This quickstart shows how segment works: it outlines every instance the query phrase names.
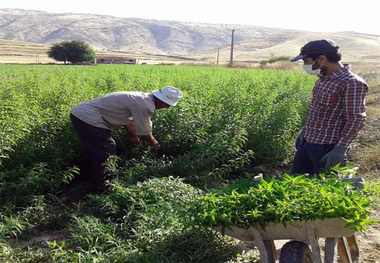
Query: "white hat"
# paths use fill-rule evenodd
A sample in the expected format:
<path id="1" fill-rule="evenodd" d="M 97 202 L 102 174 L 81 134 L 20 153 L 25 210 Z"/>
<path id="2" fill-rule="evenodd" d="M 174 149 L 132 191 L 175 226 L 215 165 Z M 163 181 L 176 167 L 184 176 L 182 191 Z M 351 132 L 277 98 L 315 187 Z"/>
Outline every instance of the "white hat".
<path id="1" fill-rule="evenodd" d="M 158 90 L 153 91 L 152 94 L 157 98 L 167 104 L 171 106 L 175 106 L 177 104 L 178 100 L 182 98 L 183 96 L 183 94 L 177 88 L 170 86 L 166 86 Z"/>

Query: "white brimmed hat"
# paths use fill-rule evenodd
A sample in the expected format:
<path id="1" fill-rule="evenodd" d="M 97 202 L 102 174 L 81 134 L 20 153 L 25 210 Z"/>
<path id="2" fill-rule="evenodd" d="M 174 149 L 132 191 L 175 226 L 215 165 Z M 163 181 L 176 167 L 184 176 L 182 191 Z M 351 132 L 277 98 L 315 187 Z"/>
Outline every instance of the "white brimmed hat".
<path id="1" fill-rule="evenodd" d="M 157 98 L 167 104 L 171 106 L 175 106 L 179 100 L 183 97 L 183 94 L 177 88 L 170 86 L 166 86 L 158 90 L 153 91 L 152 94 Z"/>

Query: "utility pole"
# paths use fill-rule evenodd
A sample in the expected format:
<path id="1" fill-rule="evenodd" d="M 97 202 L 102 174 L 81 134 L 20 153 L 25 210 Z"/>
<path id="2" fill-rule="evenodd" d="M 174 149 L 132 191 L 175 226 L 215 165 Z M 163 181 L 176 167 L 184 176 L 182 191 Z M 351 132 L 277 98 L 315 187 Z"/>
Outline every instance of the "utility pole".
<path id="1" fill-rule="evenodd" d="M 234 33 L 235 29 L 232 29 L 231 45 L 230 58 L 229 67 L 232 67 L 233 65 L 233 56 L 234 40 Z"/>
<path id="2" fill-rule="evenodd" d="M 218 45 L 217 52 L 217 64 L 219 64 L 219 55 L 220 49 Z"/>

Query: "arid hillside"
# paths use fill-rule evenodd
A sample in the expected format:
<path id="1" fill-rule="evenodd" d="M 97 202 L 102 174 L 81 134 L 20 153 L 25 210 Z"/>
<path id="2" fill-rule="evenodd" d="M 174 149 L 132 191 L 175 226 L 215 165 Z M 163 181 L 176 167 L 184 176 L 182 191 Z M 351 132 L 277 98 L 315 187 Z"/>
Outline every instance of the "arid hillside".
<path id="1" fill-rule="evenodd" d="M 342 62 L 359 65 L 362 67 L 366 65 L 371 68 L 380 68 L 380 36 L 375 36 L 350 33 L 323 34 L 313 33 L 305 34 L 293 33 L 294 34 L 281 35 L 259 38 L 235 44 L 233 58 L 235 63 L 253 65 L 272 57 L 283 56 L 293 56 L 298 54 L 300 47 L 309 41 L 316 39 L 327 38 L 336 40 L 340 47 L 343 56 Z M 224 47 L 226 48 L 214 49 L 198 53 L 190 53 L 186 55 L 176 56 L 115 51 L 106 51 L 96 50 L 97 58 L 106 57 L 115 57 L 136 58 L 138 63 L 159 64 L 201 64 L 199 63 L 216 64 L 219 51 L 219 63 L 224 64 L 229 63 L 230 57 L 231 47 Z M 0 63 L 54 63 L 56 62 L 48 57 L 47 52 L 51 45 L 33 43 L 0 39 Z"/>
<path id="2" fill-rule="evenodd" d="M 173 21 L 153 20 L 134 18 L 124 18 L 102 15 L 67 13 L 59 14 L 40 11 L 13 9 L 0 9 L 0 39 L 39 43 L 48 45 L 67 40 L 83 40 L 97 50 L 116 51 L 150 54 L 169 55 L 182 55 L 190 53 L 195 53 L 219 46 L 228 46 L 231 41 L 232 29 L 237 28 L 235 38 L 236 43 L 253 38 L 267 36 L 281 32 L 286 33 L 293 32 L 293 30 L 288 30 L 246 25 L 235 25 L 195 23 Z"/>
<path id="3" fill-rule="evenodd" d="M 51 63 L 55 62 L 47 57 L 46 52 L 52 44 L 67 40 L 82 40 L 89 44 L 96 52 L 98 58 L 107 56 L 133 58 L 137 59 L 139 63 L 157 64 L 162 63 L 176 64 L 189 63 L 217 63 L 224 64 L 229 63 L 231 51 L 231 31 L 235 28 L 233 55 L 234 63 L 255 64 L 273 57 L 286 56 L 291 57 L 298 54 L 301 47 L 310 40 L 327 38 L 335 40 L 341 48 L 343 57 L 342 61 L 346 63 L 366 65 L 372 68 L 380 67 L 380 36 L 349 32 L 326 33 L 308 32 L 244 25 L 207 24 L 125 18 L 87 14 L 57 14 L 38 11 L 11 9 L 0 9 L 0 63 Z"/>
<path id="4" fill-rule="evenodd" d="M 258 63 L 271 57 L 286 56 L 292 57 L 298 54 L 303 45 L 310 41 L 318 39 L 334 39 L 340 47 L 343 62 L 347 63 L 364 65 L 367 64 L 371 67 L 380 67 L 380 36 L 361 34 L 352 32 L 330 33 L 305 33 L 293 32 L 295 33 L 273 35 L 269 37 L 262 37 L 239 43 L 234 46 L 234 61 L 239 62 Z M 205 61 L 211 61 L 216 59 L 217 50 L 215 50 L 199 53 L 193 57 Z M 220 61 L 228 61 L 230 54 L 230 48 L 227 47 L 219 50 Z"/>

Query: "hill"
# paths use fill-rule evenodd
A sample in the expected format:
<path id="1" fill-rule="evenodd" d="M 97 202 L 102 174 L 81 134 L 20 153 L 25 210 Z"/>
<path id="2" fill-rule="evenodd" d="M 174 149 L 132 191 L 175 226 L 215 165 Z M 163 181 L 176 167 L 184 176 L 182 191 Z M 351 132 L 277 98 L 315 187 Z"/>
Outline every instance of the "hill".
<path id="1" fill-rule="evenodd" d="M 174 21 L 164 21 L 133 18 L 123 18 L 111 16 L 87 14 L 77 14 L 71 13 L 57 14 L 40 11 L 13 9 L 0 9 L 0 39 L 13 40 L 46 44 L 52 44 L 66 40 L 81 40 L 85 41 L 97 50 L 105 50 L 166 55 L 181 55 L 191 53 L 195 53 L 219 46 L 228 46 L 231 41 L 231 29 L 238 26 L 235 38 L 236 43 L 257 37 L 267 36 L 279 32 L 289 32 L 293 30 L 283 30 L 253 26 L 178 22 Z"/>
<path id="2" fill-rule="evenodd" d="M 261 37 L 248 41 L 241 42 L 236 44 L 234 50 L 234 61 L 240 62 L 257 63 L 263 60 L 266 60 L 273 56 L 287 56 L 291 57 L 297 55 L 303 45 L 310 41 L 318 39 L 334 39 L 340 47 L 340 51 L 342 54 L 342 61 L 346 63 L 363 65 L 367 64 L 371 67 L 380 67 L 380 36 L 374 35 L 370 35 L 352 32 L 327 33 L 305 32 L 294 32 L 286 34 L 277 34 L 266 37 Z M 217 51 L 215 48 L 213 51 L 202 52 L 193 57 L 197 59 L 207 61 L 215 59 Z M 230 54 L 230 48 L 227 47 L 220 50 L 220 61 L 228 61 Z"/>
<path id="3" fill-rule="evenodd" d="M 299 31 L 244 25 L 236 25 L 193 23 L 139 19 L 135 18 L 121 18 L 110 16 L 72 13 L 58 14 L 39 11 L 12 9 L 0 9 L 0 39 L 0 63 L 46 63 L 54 62 L 45 55 L 50 45 L 61 41 L 78 39 L 84 41 L 94 48 L 98 57 L 105 56 L 116 56 L 137 58 L 139 62 L 158 63 L 191 63 L 195 62 L 216 63 L 218 56 L 220 63 L 227 63 L 230 58 L 231 30 L 235 29 L 234 61 L 241 63 L 256 63 L 274 56 L 294 56 L 305 43 L 312 40 L 326 38 L 334 39 L 340 45 L 344 63 L 367 64 L 373 67 L 379 66 L 380 58 L 380 36 L 349 32 L 325 33 Z"/>

